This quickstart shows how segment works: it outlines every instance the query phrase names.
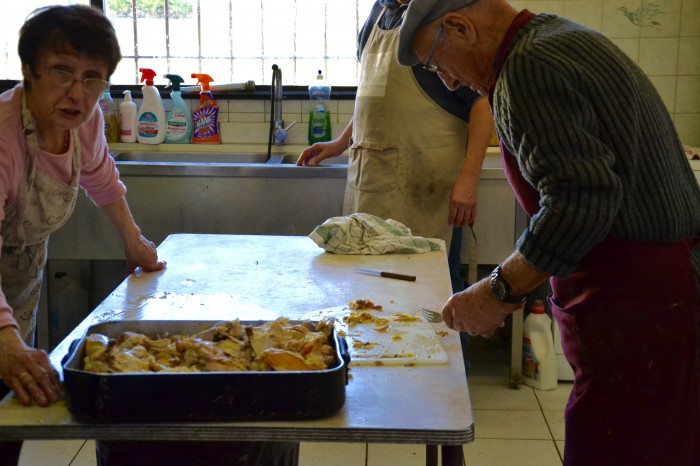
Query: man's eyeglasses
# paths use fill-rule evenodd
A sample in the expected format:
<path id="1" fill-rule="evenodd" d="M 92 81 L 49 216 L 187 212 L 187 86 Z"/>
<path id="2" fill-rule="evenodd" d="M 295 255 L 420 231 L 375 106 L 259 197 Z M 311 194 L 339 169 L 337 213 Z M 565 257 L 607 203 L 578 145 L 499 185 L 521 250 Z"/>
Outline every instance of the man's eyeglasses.
<path id="1" fill-rule="evenodd" d="M 94 95 L 100 94 L 108 87 L 109 83 L 103 79 L 97 78 L 78 79 L 73 73 L 59 68 L 53 68 L 48 71 L 48 78 L 51 84 L 58 87 L 66 89 L 71 88 L 76 81 L 81 82 L 85 91 Z"/>
<path id="2" fill-rule="evenodd" d="M 438 46 L 440 40 L 444 32 L 444 28 L 441 26 L 438 31 L 435 38 L 430 52 L 427 58 L 426 62 L 423 66 L 423 69 L 427 71 L 438 73 L 440 70 L 439 66 L 432 64 L 432 59 L 435 52 Z"/>

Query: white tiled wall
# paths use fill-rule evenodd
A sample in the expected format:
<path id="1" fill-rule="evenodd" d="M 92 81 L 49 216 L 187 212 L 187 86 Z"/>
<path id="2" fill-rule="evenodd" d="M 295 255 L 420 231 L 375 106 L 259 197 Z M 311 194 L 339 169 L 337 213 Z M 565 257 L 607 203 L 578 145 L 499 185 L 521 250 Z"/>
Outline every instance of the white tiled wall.
<path id="1" fill-rule="evenodd" d="M 696 147 L 700 146 L 700 0 L 523 0 L 510 2 L 518 9 L 527 8 L 534 12 L 548 12 L 564 16 L 603 33 L 610 38 L 638 64 L 652 80 L 673 118 L 682 141 Z M 643 7 L 648 11 L 658 9 L 659 13 L 652 18 L 659 23 L 657 27 L 641 27 L 633 24 L 619 9 L 623 7 L 632 13 Z"/>
<path id="2" fill-rule="evenodd" d="M 647 73 L 659 92 L 674 120 L 682 141 L 687 144 L 700 148 L 700 0 L 513 0 L 512 4 L 518 9 L 527 8 L 534 12 L 549 12 L 569 18 L 601 32 L 609 37 Z M 226 143 L 267 143 L 270 114 L 269 99 L 263 100 L 219 100 L 222 140 Z M 308 100 L 284 100 L 283 117 L 286 124 L 297 121 L 296 125 L 289 129 L 287 143 L 305 145 L 307 140 L 308 114 L 310 108 Z M 352 117 L 353 100 L 332 100 L 329 106 L 332 116 L 333 136 L 339 135 Z M 660 24 L 656 27 L 642 27 L 632 24 L 619 8 L 623 7 L 632 12 L 644 7 L 658 7 L 660 13 L 652 18 Z M 166 98 L 166 108 L 171 102 Z M 195 98 L 191 105 L 198 105 Z"/>
<path id="3" fill-rule="evenodd" d="M 228 113 L 220 118 L 220 126 L 223 143 L 262 143 L 267 142 L 270 117 L 270 104 L 269 100 L 228 100 Z M 288 130 L 287 144 L 299 144 L 303 145 L 307 143 L 308 115 L 311 109 L 309 100 L 298 100 L 284 99 L 283 104 L 283 112 L 282 116 L 286 126 L 296 121 L 297 123 Z M 334 138 L 340 134 L 351 119 L 354 107 L 354 100 L 331 100 L 326 109 L 331 112 L 332 133 Z"/>

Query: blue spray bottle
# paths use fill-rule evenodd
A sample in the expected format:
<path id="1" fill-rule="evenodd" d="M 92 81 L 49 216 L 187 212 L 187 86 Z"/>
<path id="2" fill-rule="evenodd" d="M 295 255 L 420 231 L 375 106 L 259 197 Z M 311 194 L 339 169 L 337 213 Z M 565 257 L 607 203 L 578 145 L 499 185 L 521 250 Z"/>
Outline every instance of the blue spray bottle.
<path id="1" fill-rule="evenodd" d="M 164 77 L 169 80 L 172 87 L 171 97 L 173 104 L 173 108 L 168 114 L 166 118 L 165 137 L 165 143 L 180 144 L 186 144 L 190 143 L 193 129 L 193 124 L 191 112 L 182 97 L 180 87 L 184 81 L 183 78 L 175 74 L 166 74 Z"/>

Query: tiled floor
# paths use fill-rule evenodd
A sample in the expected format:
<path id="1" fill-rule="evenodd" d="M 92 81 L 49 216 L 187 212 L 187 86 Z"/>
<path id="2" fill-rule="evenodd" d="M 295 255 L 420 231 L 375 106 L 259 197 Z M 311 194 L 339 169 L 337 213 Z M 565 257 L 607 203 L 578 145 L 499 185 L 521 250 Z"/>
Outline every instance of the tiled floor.
<path id="1" fill-rule="evenodd" d="M 518 389 L 511 389 L 509 385 L 509 348 L 474 347 L 470 349 L 471 364 L 469 382 L 475 420 L 475 441 L 464 447 L 465 465 L 471 466 L 558 466 L 562 464 L 561 458 L 564 436 L 563 410 L 571 388 L 571 383 L 560 382 L 558 389 L 551 391 L 538 391 L 523 385 Z M 301 443 L 300 466 L 325 466 L 331 463 L 335 466 L 425 466 L 425 446 L 418 445 Z M 74 440 L 70 441 L 30 441 L 25 443 L 20 460 L 20 466 L 95 466 L 94 445 L 92 441 Z"/>

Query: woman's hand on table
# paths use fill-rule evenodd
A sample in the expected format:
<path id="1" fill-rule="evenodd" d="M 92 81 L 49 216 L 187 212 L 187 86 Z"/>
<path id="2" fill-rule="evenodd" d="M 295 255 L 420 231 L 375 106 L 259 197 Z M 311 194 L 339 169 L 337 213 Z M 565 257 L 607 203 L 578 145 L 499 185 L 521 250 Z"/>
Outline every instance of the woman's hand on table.
<path id="1" fill-rule="evenodd" d="M 511 313 L 520 308 L 522 304 L 508 304 L 500 302 L 492 295 L 489 278 L 485 278 L 461 292 L 454 294 L 447 302 L 442 311 L 443 320 L 449 328 L 472 335 L 479 335 L 487 338 L 493 335 L 498 328 L 502 326 L 506 317 Z"/>
<path id="2" fill-rule="evenodd" d="M 51 403 L 58 401 L 62 388 L 58 374 L 51 364 L 45 351 L 29 347 L 21 339 L 16 327 L 7 327 L 0 330 L 0 375 L 3 381 L 15 394 L 22 405 L 31 405 L 33 401 L 40 406 L 47 406 Z"/>
<path id="3" fill-rule="evenodd" d="M 158 256 L 156 244 L 146 239 L 143 235 L 139 234 L 132 239 L 126 242 L 125 249 L 125 253 L 127 264 L 126 273 L 131 274 L 138 268 L 145 272 L 151 272 L 161 270 L 166 267 L 166 261 L 158 261 Z"/>

